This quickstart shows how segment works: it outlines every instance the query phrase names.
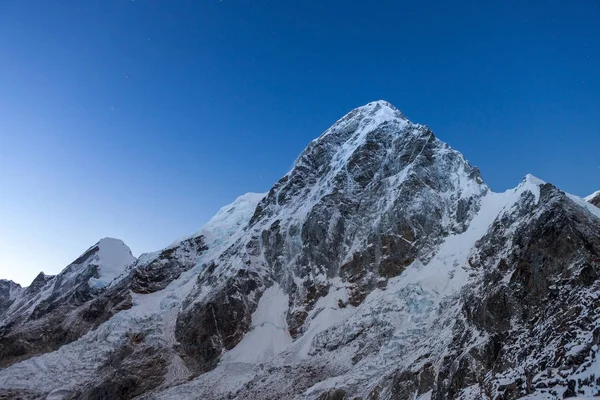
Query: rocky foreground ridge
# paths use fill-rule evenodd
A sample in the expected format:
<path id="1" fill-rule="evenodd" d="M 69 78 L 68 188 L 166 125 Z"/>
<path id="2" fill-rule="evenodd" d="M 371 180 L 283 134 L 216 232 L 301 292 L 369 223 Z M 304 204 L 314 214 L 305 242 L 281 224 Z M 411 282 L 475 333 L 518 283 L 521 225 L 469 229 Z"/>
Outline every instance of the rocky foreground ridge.
<path id="1" fill-rule="evenodd" d="M 478 170 L 424 126 L 413 123 L 389 103 L 378 100 L 353 110 L 309 144 L 290 170 L 267 194 L 246 194 L 222 209 L 197 233 L 160 251 L 135 258 L 124 242 L 109 238 L 101 240 L 56 276 L 39 275 L 27 289 L 9 281 L 0 281 L 0 398 L 47 399 L 378 399 L 551 399 L 600 395 L 600 278 L 600 195 L 595 194 L 583 200 L 529 175 L 515 189 L 494 194 L 484 182 Z"/>

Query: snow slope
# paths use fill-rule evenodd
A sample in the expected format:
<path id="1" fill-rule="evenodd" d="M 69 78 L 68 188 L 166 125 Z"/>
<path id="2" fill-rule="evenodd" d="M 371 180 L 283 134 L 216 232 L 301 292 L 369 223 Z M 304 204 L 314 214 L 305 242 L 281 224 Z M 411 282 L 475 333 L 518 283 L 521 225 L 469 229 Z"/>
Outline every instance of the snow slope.
<path id="1" fill-rule="evenodd" d="M 252 316 L 252 325 L 251 330 L 247 333 L 242 341 L 232 350 L 226 353 L 223 357 L 223 362 L 242 362 L 258 364 L 262 362 L 271 360 L 289 347 L 292 343 L 292 339 L 287 328 L 286 316 L 289 299 L 278 284 L 275 284 L 266 290 L 261 298 L 257 309 Z"/>

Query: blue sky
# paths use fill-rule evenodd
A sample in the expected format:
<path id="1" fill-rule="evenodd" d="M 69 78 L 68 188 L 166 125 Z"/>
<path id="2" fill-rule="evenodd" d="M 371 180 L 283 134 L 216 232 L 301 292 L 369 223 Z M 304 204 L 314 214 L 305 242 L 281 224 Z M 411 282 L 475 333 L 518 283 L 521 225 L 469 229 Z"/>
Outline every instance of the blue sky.
<path id="1" fill-rule="evenodd" d="M 55 274 L 101 237 L 121 237 L 137 255 L 164 247 L 177 238 L 198 229 L 221 207 L 247 191 L 267 191 L 292 165 L 295 158 L 309 142 L 349 110 L 373 100 L 387 99 L 413 121 L 429 125 L 437 136 L 465 154 L 472 163 L 479 166 L 487 183 L 497 192 L 515 186 L 528 172 L 580 196 L 600 189 L 600 9 L 598 1 L 434 1 L 412 2 L 395 1 L 137 0 L 8 0 L 0 2 L 0 275 L 27 285 L 40 270 Z"/>

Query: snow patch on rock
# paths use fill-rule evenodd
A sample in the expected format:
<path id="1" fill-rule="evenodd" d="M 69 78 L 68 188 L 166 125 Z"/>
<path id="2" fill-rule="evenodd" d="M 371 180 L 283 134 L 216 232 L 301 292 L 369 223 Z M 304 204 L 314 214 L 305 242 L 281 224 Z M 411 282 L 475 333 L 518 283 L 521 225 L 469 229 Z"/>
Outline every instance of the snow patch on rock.
<path id="1" fill-rule="evenodd" d="M 232 362 L 237 361 L 257 364 L 270 359 L 276 356 L 284 350 L 292 343 L 292 339 L 289 333 L 286 320 L 289 299 L 288 295 L 284 293 L 282 288 L 276 283 L 264 292 L 259 302 L 257 309 L 252 316 L 252 324 L 251 329 L 234 349 L 226 353 L 222 358 L 222 362 Z"/>

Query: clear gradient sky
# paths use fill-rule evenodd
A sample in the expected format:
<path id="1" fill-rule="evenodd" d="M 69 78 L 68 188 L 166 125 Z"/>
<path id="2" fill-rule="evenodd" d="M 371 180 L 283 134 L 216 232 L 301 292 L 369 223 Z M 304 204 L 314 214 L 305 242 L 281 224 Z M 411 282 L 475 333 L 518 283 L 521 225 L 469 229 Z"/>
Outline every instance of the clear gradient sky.
<path id="1" fill-rule="evenodd" d="M 251 0 L 6 0 L 0 1 L 0 276 L 28 285 L 38 272 L 56 273 L 105 235 L 122 238 L 137 255 L 162 248 L 181 236 L 195 231 L 221 207 L 247 191 L 264 192 L 287 171 L 306 144 L 352 108 L 377 99 L 387 99 L 413 121 L 429 125 L 437 135 L 479 166 L 487 183 L 497 192 L 516 186 L 528 172 L 580 196 L 600 189 L 600 2 L 593 0 L 565 1 L 445 1 Z"/>

